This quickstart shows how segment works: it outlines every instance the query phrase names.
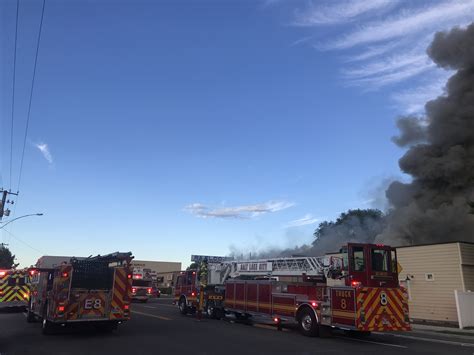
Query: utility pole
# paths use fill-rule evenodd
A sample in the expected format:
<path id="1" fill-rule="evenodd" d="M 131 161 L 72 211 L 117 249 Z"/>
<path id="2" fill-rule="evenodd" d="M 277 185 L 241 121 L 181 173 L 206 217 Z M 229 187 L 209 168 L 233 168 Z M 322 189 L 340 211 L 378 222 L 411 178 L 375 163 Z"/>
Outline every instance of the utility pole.
<path id="1" fill-rule="evenodd" d="M 2 189 L 0 189 L 2 196 L 0 204 L 0 221 L 1 221 L 3 216 L 9 216 L 10 212 L 10 211 L 7 207 L 6 209 L 6 204 L 14 204 L 14 202 L 12 199 L 11 201 L 7 199 L 8 197 L 8 195 L 13 195 L 18 196 L 18 193 L 13 193 L 13 192 Z"/>

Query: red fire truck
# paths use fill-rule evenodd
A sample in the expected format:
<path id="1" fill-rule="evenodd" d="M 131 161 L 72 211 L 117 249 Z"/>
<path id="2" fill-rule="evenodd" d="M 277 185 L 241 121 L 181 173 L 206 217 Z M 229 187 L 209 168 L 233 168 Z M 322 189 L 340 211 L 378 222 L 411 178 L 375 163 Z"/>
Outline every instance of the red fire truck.
<path id="1" fill-rule="evenodd" d="M 70 323 L 91 322 L 99 328 L 110 330 L 116 329 L 119 324 L 130 318 L 131 287 L 132 276 L 130 266 L 132 258 L 131 253 L 121 253 L 117 252 L 108 255 L 85 258 L 55 257 L 42 257 L 35 268 L 29 269 L 30 279 L 30 300 L 28 306 L 27 321 L 32 322 L 38 319 L 42 321 L 43 334 L 48 334 L 54 331 L 55 327 L 60 325 L 65 326 Z"/>
<path id="2" fill-rule="evenodd" d="M 141 302 L 146 303 L 152 295 L 153 291 L 153 281 L 151 277 L 140 267 L 133 267 L 132 286 L 132 300 L 140 301 Z"/>
<path id="3" fill-rule="evenodd" d="M 315 336 L 321 333 L 327 334 L 333 327 L 369 335 L 371 331 L 410 331 L 407 297 L 403 289 L 399 286 L 396 253 L 396 249 L 383 245 L 350 243 L 337 255 L 318 257 L 297 257 L 239 261 L 213 260 L 202 256 L 199 269 L 182 272 L 177 280 L 174 296 L 182 314 L 201 310 L 210 317 L 217 318 L 227 314 L 233 314 L 238 319 L 252 319 L 256 321 L 267 322 L 271 321 L 281 329 L 282 325 L 290 323 L 297 323 L 302 333 L 308 336 Z"/>

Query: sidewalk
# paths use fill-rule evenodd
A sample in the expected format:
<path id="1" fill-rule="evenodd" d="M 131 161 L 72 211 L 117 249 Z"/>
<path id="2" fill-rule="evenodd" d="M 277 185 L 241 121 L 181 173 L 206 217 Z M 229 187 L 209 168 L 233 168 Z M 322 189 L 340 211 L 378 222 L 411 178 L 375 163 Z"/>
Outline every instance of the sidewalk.
<path id="1" fill-rule="evenodd" d="M 474 329 L 462 329 L 451 327 L 436 326 L 432 325 L 418 324 L 411 324 L 413 332 L 424 332 L 444 334 L 461 335 L 466 336 L 470 336 L 474 337 Z"/>

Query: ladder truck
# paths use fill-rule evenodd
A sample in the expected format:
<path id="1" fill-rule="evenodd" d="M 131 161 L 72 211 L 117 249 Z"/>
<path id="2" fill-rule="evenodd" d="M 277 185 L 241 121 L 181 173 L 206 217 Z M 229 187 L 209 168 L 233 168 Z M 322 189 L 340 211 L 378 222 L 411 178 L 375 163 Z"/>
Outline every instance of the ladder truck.
<path id="1" fill-rule="evenodd" d="M 349 243 L 336 255 L 328 255 L 320 257 L 294 257 L 251 260 L 228 260 L 219 257 L 193 256 L 192 260 L 200 266 L 196 269 L 184 271 L 178 277 L 174 292 L 174 300 L 182 314 L 203 311 L 209 318 L 219 318 L 232 314 L 239 320 L 252 320 L 256 322 L 274 323 L 280 330 L 284 324 L 297 324 L 302 334 L 308 336 L 326 335 L 335 328 L 367 335 L 371 332 L 410 331 L 408 303 L 405 290 L 399 286 L 396 250 L 390 246 L 371 244 Z"/>

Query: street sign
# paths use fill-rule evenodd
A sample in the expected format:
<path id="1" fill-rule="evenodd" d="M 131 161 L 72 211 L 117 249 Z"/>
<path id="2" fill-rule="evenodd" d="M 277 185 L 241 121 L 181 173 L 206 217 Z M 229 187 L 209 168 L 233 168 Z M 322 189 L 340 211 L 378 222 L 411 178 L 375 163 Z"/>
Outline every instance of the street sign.
<path id="1" fill-rule="evenodd" d="M 197 255 L 192 255 L 191 257 L 191 261 L 194 262 L 199 262 L 206 261 L 209 263 L 217 263 L 222 262 L 229 259 L 227 257 L 217 256 Z"/>

